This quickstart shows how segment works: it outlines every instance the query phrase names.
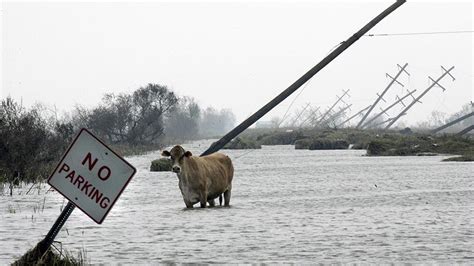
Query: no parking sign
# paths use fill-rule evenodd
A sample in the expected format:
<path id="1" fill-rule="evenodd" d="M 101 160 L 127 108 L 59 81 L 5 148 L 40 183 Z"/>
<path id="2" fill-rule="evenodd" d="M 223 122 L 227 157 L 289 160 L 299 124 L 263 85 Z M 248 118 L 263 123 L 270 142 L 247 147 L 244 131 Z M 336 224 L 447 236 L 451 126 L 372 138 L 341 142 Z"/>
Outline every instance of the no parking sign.
<path id="1" fill-rule="evenodd" d="M 66 152 L 56 168 L 48 180 L 49 184 L 96 222 L 96 223 L 101 224 L 137 170 L 124 159 L 113 151 L 86 129 L 82 129 L 76 137 Z"/>

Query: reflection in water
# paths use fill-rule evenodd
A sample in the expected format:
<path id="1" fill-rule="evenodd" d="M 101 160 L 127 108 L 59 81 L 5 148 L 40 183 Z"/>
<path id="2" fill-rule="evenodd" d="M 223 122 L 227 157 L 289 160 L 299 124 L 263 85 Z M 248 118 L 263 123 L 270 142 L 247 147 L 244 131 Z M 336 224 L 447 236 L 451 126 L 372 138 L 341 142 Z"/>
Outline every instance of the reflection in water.
<path id="1" fill-rule="evenodd" d="M 97 225 L 79 210 L 75 210 L 57 240 L 62 242 L 63 247 L 71 251 L 84 248 L 92 263 L 203 262 L 344 262 L 367 262 L 371 263 L 392 262 L 470 262 L 474 257 L 474 180 L 472 176 L 472 163 L 441 163 L 441 157 L 365 157 L 363 150 L 323 151 L 294 150 L 293 146 L 266 146 L 237 158 L 248 151 L 223 151 L 234 159 L 235 174 L 230 208 L 222 208 L 185 210 L 178 187 L 176 175 L 172 173 L 153 173 L 148 171 L 151 160 L 159 157 L 159 152 L 128 158 L 139 171 L 102 225 Z M 34 245 L 45 235 L 59 214 L 64 199 L 55 192 L 44 193 L 47 187 L 43 187 L 39 194 L 34 189 L 34 195 L 24 195 L 29 186 L 19 190 L 23 195 L 0 196 L 0 232 L 2 247 L 0 251 L 0 264 L 8 263 Z M 195 155 L 209 147 L 209 140 L 186 145 Z"/>

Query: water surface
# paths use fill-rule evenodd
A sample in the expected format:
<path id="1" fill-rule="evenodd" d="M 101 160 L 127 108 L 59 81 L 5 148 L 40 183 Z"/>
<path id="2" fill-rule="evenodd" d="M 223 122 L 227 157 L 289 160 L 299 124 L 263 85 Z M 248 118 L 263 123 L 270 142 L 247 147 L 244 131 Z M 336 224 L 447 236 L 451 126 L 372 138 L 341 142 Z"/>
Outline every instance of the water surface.
<path id="1" fill-rule="evenodd" d="M 343 262 L 473 263 L 474 259 L 474 183 L 472 163 L 440 162 L 445 157 L 365 157 L 365 151 L 355 150 L 321 151 L 295 150 L 293 146 L 263 146 L 262 150 L 247 151 L 239 150 L 224 151 L 234 160 L 235 174 L 230 208 L 222 208 L 186 210 L 179 191 L 175 174 L 149 172 L 150 161 L 159 157 L 159 152 L 127 158 L 139 170 L 102 225 L 97 225 L 77 208 L 57 238 L 68 251 L 86 250 L 88 259 L 93 263 L 228 262 L 255 262 L 332 263 Z M 4 264 L 23 254 L 45 235 L 66 203 L 62 196 L 54 192 L 45 193 L 49 186 L 34 188 L 26 195 L 29 185 L 14 191 L 14 197 L 0 196 L 0 264 Z M 209 146 L 210 141 L 198 141 L 184 146 L 197 155 Z"/>

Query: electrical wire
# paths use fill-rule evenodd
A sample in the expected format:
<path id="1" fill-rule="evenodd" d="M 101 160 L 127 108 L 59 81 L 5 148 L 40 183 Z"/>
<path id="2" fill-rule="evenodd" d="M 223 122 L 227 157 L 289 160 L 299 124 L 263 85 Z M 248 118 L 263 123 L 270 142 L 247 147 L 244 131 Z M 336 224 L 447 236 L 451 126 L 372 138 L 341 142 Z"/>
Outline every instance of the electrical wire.
<path id="1" fill-rule="evenodd" d="M 469 33 L 473 33 L 474 31 L 472 30 L 464 30 L 460 31 L 446 31 L 426 32 L 421 32 L 401 33 L 390 33 L 370 34 L 366 34 L 362 36 L 368 37 L 372 37 L 389 36 L 403 36 L 422 35 L 429 35 L 448 34 L 452 34 Z"/>
<path id="2" fill-rule="evenodd" d="M 311 77 L 304 85 L 300 90 L 300 91 L 295 97 L 290 104 L 287 109 L 281 120 L 279 121 L 278 126 L 279 127 L 284 121 L 287 117 L 287 115 L 290 110 L 292 106 L 296 100 L 302 93 L 311 81 L 312 79 Z M 335 45 L 331 48 L 327 54 L 329 54 L 338 47 L 344 43 L 344 41 L 341 42 Z"/>

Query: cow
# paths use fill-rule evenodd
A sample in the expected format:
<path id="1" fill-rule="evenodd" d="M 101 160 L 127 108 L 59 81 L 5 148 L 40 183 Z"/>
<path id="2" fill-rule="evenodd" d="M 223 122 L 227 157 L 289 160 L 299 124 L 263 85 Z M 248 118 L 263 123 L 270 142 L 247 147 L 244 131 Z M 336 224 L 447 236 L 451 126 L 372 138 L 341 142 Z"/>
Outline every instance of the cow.
<path id="1" fill-rule="evenodd" d="M 221 205 L 222 197 L 224 193 L 224 206 L 229 206 L 232 187 L 232 182 L 234 170 L 231 159 L 227 156 L 221 153 L 215 153 L 205 156 L 199 157 L 193 156 L 190 151 L 185 151 L 180 145 L 176 145 L 170 151 L 164 150 L 161 156 L 171 157 L 172 171 L 177 174 L 179 181 L 179 187 L 185 204 L 187 208 L 193 208 L 193 205 L 199 202 L 201 208 L 205 208 L 207 201 L 211 207 L 215 206 L 214 199 L 218 197 Z"/>

